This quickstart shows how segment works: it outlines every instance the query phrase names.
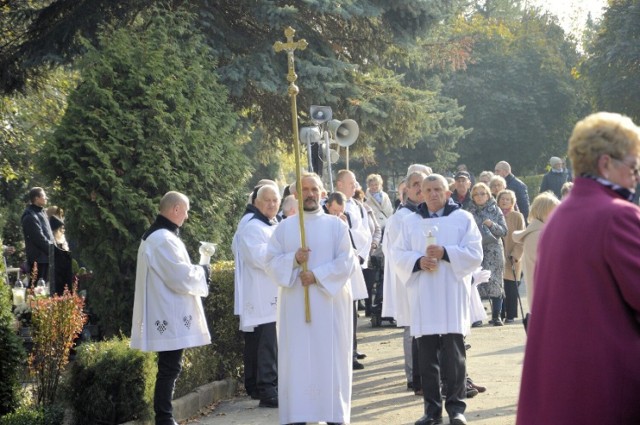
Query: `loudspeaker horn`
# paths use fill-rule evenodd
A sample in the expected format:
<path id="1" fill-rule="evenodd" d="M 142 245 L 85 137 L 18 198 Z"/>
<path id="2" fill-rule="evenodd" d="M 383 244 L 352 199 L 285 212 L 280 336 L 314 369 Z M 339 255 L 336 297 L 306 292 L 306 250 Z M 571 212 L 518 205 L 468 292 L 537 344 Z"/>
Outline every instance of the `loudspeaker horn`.
<path id="1" fill-rule="evenodd" d="M 329 149 L 329 155 L 330 161 L 333 165 L 334 164 L 338 161 L 340 157 L 339 153 L 335 150 L 333 149 Z M 326 149 L 323 149 L 323 151 L 322 158 L 323 162 L 327 162 L 327 156 Z"/>
<path id="2" fill-rule="evenodd" d="M 310 105 L 310 116 L 313 123 L 318 124 L 324 123 L 332 119 L 332 110 L 330 106 L 326 106 Z"/>
<path id="3" fill-rule="evenodd" d="M 299 136 L 300 136 L 300 142 L 308 144 L 318 143 L 321 139 L 321 134 L 319 128 L 314 126 L 315 127 L 305 127 L 301 128 Z"/>
<path id="4" fill-rule="evenodd" d="M 347 119 L 342 121 L 334 120 L 329 121 L 327 125 L 332 138 L 342 147 L 349 147 L 357 140 L 359 133 L 359 126 L 353 119 Z"/>

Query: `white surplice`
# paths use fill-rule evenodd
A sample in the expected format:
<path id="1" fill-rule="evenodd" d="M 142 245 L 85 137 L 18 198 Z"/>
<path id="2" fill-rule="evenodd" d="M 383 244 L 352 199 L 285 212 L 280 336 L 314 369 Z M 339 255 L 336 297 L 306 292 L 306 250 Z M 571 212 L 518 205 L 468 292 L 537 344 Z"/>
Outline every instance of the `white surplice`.
<path id="1" fill-rule="evenodd" d="M 409 299 L 411 320 L 411 335 L 417 337 L 424 335 L 445 334 L 467 334 L 470 328 L 470 314 L 469 310 L 470 296 L 471 273 L 481 265 L 482 257 L 481 235 L 471 214 L 461 209 L 457 209 L 445 217 L 431 218 L 424 218 L 419 214 L 408 215 L 402 222 L 402 235 L 394 255 L 400 282 L 405 284 Z M 426 253 L 426 241 L 429 231 L 437 238 L 436 245 L 444 246 L 450 261 L 440 260 L 435 271 L 413 271 L 416 261 Z"/>
<path id="2" fill-rule="evenodd" d="M 280 287 L 278 302 L 278 375 L 280 423 L 307 422 L 329 422 L 348 423 L 350 419 L 352 375 L 353 301 L 349 280 L 359 266 L 352 247 L 347 225 L 341 220 L 320 210 L 316 212 L 304 212 L 306 246 L 310 248 L 308 269 L 314 273 L 318 284 L 309 285 L 309 295 L 311 319 L 310 323 L 305 322 L 304 290 L 298 275 L 302 270 L 295 262 L 295 253 L 300 246 L 299 221 L 297 216 L 286 219 L 277 226 L 268 246 L 268 272 Z"/>
<path id="3" fill-rule="evenodd" d="M 234 266 L 234 315 L 240 315 L 243 302 L 242 297 L 242 291 L 240 290 L 239 283 L 243 280 L 242 269 Z M 239 233 L 242 229 L 249 221 L 254 216 L 254 212 L 246 212 L 241 218 L 233 238 L 231 247 L 234 259 L 238 257 L 238 240 Z M 252 329 L 244 329 L 240 329 L 244 331 L 252 331 Z"/>
<path id="4" fill-rule="evenodd" d="M 255 216 L 241 226 L 234 237 L 236 244 L 235 268 L 240 270 L 237 275 L 241 279 L 236 286 L 241 295 L 236 295 L 236 300 L 243 300 L 239 307 L 240 329 L 244 331 L 252 330 L 256 326 L 276 321 L 277 307 L 278 287 L 265 272 L 267 265 L 267 246 L 276 226 L 265 223 Z"/>
<path id="5" fill-rule="evenodd" d="M 396 321 L 397 326 L 410 326 L 409 305 L 407 294 L 404 285 L 398 281 L 396 269 L 397 265 L 394 259 L 394 252 L 398 243 L 401 239 L 402 225 L 402 221 L 408 214 L 415 214 L 408 208 L 404 207 L 397 210 L 387 221 L 382 245 L 382 249 L 385 256 L 384 275 L 382 317 L 393 317 Z"/>

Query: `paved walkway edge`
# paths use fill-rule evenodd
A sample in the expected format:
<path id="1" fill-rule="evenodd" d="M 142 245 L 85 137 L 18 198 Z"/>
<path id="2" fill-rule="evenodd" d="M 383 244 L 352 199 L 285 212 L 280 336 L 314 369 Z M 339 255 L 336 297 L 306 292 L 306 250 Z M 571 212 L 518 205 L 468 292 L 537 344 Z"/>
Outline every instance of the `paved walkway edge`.
<path id="1" fill-rule="evenodd" d="M 235 395 L 238 387 L 238 381 L 231 378 L 220 381 L 216 381 L 199 387 L 192 392 L 178 399 L 173 400 L 174 418 L 178 421 L 182 421 L 194 417 L 203 409 L 218 401 L 231 398 Z M 146 421 L 129 421 L 121 425 L 154 425 L 154 420 Z"/>

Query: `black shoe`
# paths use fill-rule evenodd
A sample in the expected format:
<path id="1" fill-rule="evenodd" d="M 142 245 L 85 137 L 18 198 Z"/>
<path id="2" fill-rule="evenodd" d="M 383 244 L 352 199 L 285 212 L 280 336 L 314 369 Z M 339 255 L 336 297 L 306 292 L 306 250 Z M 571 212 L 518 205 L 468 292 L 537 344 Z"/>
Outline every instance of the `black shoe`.
<path id="1" fill-rule="evenodd" d="M 471 327 L 474 328 L 482 327 L 483 325 L 482 321 L 477 321 L 472 323 Z"/>
<path id="2" fill-rule="evenodd" d="M 451 416 L 450 417 L 450 424 L 455 425 L 467 425 L 467 423 L 466 419 L 462 413 L 457 413 Z"/>
<path id="3" fill-rule="evenodd" d="M 442 416 L 437 417 L 430 415 L 425 415 L 416 421 L 414 425 L 435 425 L 442 424 Z"/>
<path id="4" fill-rule="evenodd" d="M 511 319 L 507 318 L 505 321 L 505 324 L 513 324 L 515 321 L 515 319 Z"/>
<path id="5" fill-rule="evenodd" d="M 504 325 L 501 319 L 499 318 L 492 320 L 493 327 L 494 326 L 495 326 L 499 327 Z"/>
<path id="6" fill-rule="evenodd" d="M 355 354 L 355 358 L 359 360 L 361 360 L 367 357 L 367 355 L 363 353 L 357 352 L 356 350 Z"/>
<path id="7" fill-rule="evenodd" d="M 278 407 L 278 398 L 276 397 L 270 397 L 272 398 L 268 398 L 260 400 L 259 407 L 276 408 Z"/>
<path id="8" fill-rule="evenodd" d="M 353 364 L 353 370 L 361 370 L 365 368 L 363 364 L 354 359 Z"/>
<path id="9" fill-rule="evenodd" d="M 479 394 L 478 390 L 472 387 L 467 386 L 466 391 L 466 398 L 469 399 L 474 397 Z"/>

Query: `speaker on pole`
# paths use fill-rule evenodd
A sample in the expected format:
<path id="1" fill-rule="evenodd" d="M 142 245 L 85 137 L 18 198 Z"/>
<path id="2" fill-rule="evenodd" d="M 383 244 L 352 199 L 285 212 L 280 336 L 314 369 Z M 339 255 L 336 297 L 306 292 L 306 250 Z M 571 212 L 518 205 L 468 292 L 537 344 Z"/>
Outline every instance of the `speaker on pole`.
<path id="1" fill-rule="evenodd" d="M 359 133 L 359 125 L 353 120 L 347 119 L 342 121 L 336 120 L 330 120 L 327 125 L 327 127 L 332 137 L 340 147 L 349 147 L 357 140 Z"/>

